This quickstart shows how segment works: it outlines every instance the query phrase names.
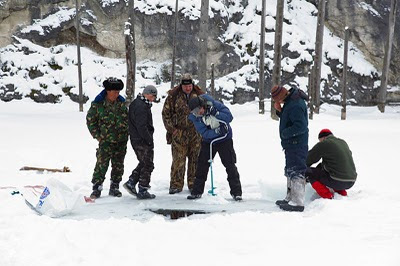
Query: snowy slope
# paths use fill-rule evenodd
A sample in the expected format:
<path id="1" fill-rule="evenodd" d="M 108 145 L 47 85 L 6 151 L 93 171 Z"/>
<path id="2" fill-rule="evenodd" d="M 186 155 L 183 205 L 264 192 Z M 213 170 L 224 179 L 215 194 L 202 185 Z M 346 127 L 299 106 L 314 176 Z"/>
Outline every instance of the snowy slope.
<path id="1" fill-rule="evenodd" d="M 174 221 L 144 210 L 152 205 L 172 208 L 186 204 L 187 189 L 177 195 L 168 195 L 170 162 L 170 147 L 166 144 L 161 115 L 162 103 L 153 105 L 155 129 L 155 169 L 152 176 L 152 192 L 157 195 L 158 201 L 139 202 L 124 191 L 122 198 L 101 197 L 94 205 L 82 205 L 69 215 L 58 219 L 37 215 L 25 205 L 20 195 L 11 196 L 12 189 L 0 189 L 0 266 L 29 265 L 260 265 L 372 265 L 396 266 L 400 264 L 400 201 L 398 196 L 399 178 L 395 171 L 398 160 L 400 125 L 400 107 L 389 107 L 384 115 L 375 108 L 348 107 L 348 120 L 340 121 L 340 106 L 322 105 L 321 112 L 310 124 L 310 146 L 316 143 L 319 130 L 328 127 L 338 136 L 347 141 L 353 153 L 359 178 L 347 197 L 335 196 L 334 200 L 320 200 L 308 185 L 306 192 L 306 208 L 304 213 L 288 213 L 280 211 L 273 203 L 285 195 L 284 156 L 279 143 L 278 122 L 270 120 L 268 115 L 258 115 L 258 104 L 253 103 L 229 106 L 235 118 L 232 124 L 244 199 L 243 204 L 225 200 L 230 195 L 225 172 L 219 160 L 215 160 L 214 171 L 218 197 L 205 196 L 191 205 L 202 208 L 206 205 L 235 211 L 229 212 L 194 215 Z M 85 118 L 89 105 L 85 105 L 85 113 L 79 113 L 77 105 L 67 100 L 61 105 L 36 104 L 27 99 L 8 103 L 0 102 L 0 187 L 13 186 L 19 188 L 25 185 L 44 185 L 51 177 L 59 180 L 77 193 L 88 195 L 91 190 L 91 177 L 95 162 L 96 143 L 86 129 Z M 58 168 L 69 165 L 71 173 L 40 173 L 18 170 L 24 165 Z M 124 182 L 137 163 L 132 149 L 128 148 Z M 104 194 L 108 193 L 109 179 L 108 172 Z"/>
<path id="2" fill-rule="evenodd" d="M 1 59 L 1 73 L 0 88 L 12 85 L 17 93 L 25 97 L 39 91 L 45 95 L 51 94 L 58 97 L 57 103 L 63 101 L 62 97 L 67 93 L 78 94 L 76 47 L 62 45 L 48 49 L 31 43 L 27 40 L 17 39 L 17 44 L 8 46 L 0 49 Z M 258 80 L 259 57 L 261 18 L 261 0 L 249 0 L 247 5 L 243 5 L 238 1 L 214 1 L 210 0 L 210 18 L 216 14 L 228 20 L 227 30 L 219 37 L 220 41 L 233 47 L 235 52 L 244 64 L 239 70 L 217 79 L 215 85 L 217 90 L 222 89 L 224 94 L 228 99 L 232 97 L 233 92 L 239 88 L 249 91 L 255 91 L 255 87 L 249 84 Z M 282 59 L 282 71 L 289 76 L 293 74 L 299 75 L 289 84 L 307 91 L 307 66 L 311 65 L 315 44 L 315 34 L 317 22 L 315 6 L 305 0 L 291 0 L 285 4 L 283 35 L 283 48 L 289 52 Z M 118 60 L 101 57 L 86 49 L 82 49 L 82 67 L 84 94 L 90 98 L 94 96 L 93 90 L 107 76 L 113 75 L 126 80 L 126 67 L 124 59 Z M 343 41 L 325 28 L 324 33 L 324 56 L 322 70 L 322 79 L 326 79 L 333 74 L 329 63 L 333 60 L 339 61 L 338 69 L 342 68 L 341 64 L 343 55 Z M 146 80 L 141 79 L 151 79 L 167 90 L 169 82 L 163 83 L 162 69 L 170 71 L 169 62 L 155 62 L 145 61 L 137 63 L 137 87 L 143 87 Z M 60 7 L 58 12 L 43 19 L 37 21 L 23 29 L 22 33 L 34 31 L 43 34 L 58 27 L 75 16 L 74 9 Z M 273 63 L 273 52 L 276 5 L 276 0 L 267 0 L 266 23 L 266 35 L 265 39 L 267 47 L 265 62 L 267 72 L 272 73 Z M 350 42 L 349 61 L 349 70 L 362 76 L 373 77 L 378 76 L 377 70 L 365 60 L 362 52 Z M 175 0 L 142 0 L 135 3 L 136 8 L 141 12 L 148 15 L 159 13 L 165 13 L 172 16 L 175 5 Z M 194 0 L 180 1 L 180 12 L 191 19 L 198 19 L 200 14 L 200 1 Z M 112 6 L 124 0 L 105 0 L 100 3 L 104 6 Z M 35 77 L 31 76 L 31 71 L 40 71 L 43 76 Z M 338 95 L 328 95 L 333 99 L 337 99 Z M 97 19 L 88 11 L 93 20 Z M 238 21 L 232 17 L 242 17 Z M 380 86 L 378 81 L 374 87 Z M 353 96 L 349 95 L 350 102 Z"/>

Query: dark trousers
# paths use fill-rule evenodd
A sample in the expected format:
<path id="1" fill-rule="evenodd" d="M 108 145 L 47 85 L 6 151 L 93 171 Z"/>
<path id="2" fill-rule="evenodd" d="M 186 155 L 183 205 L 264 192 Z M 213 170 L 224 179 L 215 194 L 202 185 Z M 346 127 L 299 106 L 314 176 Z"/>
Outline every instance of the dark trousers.
<path id="1" fill-rule="evenodd" d="M 233 142 L 231 138 L 227 140 L 219 143 L 214 144 L 212 148 L 212 158 L 214 159 L 215 155 L 218 153 L 228 175 L 227 179 L 230 187 L 230 191 L 231 195 L 237 196 L 241 196 L 242 192 L 239 173 L 235 164 L 236 162 L 236 155 L 235 151 L 233 147 Z M 203 194 L 204 190 L 205 182 L 206 182 L 210 164 L 209 162 L 210 156 L 210 143 L 202 142 L 197 164 L 196 176 L 193 189 L 192 194 Z"/>
<path id="2" fill-rule="evenodd" d="M 306 162 L 308 151 L 308 147 L 309 146 L 306 145 L 297 147 L 290 148 L 286 148 L 285 151 L 285 161 L 286 159 L 285 169 L 284 173 L 286 177 L 291 178 L 289 179 L 296 178 L 305 178 L 305 174 L 307 167 Z"/>
<path id="3" fill-rule="evenodd" d="M 132 143 L 132 146 L 139 162 L 136 168 L 132 172 L 130 179 L 139 180 L 139 185 L 143 187 L 150 187 L 150 180 L 151 174 L 154 168 L 154 147 L 147 145 L 143 143 Z"/>
<path id="4" fill-rule="evenodd" d="M 331 188 L 335 190 L 345 190 L 351 188 L 354 184 L 356 182 L 348 182 L 338 181 L 331 178 L 329 173 L 325 170 L 323 169 L 321 164 L 319 164 L 316 168 L 312 167 L 307 168 L 306 175 L 306 176 L 308 180 L 311 184 L 317 181 L 318 181 L 324 185 Z"/>

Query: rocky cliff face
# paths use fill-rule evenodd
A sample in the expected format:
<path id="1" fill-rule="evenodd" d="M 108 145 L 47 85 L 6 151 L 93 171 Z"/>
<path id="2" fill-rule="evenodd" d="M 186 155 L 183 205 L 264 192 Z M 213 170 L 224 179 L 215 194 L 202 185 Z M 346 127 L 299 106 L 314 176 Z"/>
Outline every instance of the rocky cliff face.
<path id="1" fill-rule="evenodd" d="M 258 31 L 261 7 L 256 1 L 248 0 L 237 1 L 229 0 L 210 1 L 212 14 L 209 29 L 207 62 L 216 64 L 216 77 L 225 76 L 234 82 L 234 89 L 227 93 L 222 86 L 217 88 L 222 96 L 239 103 L 255 99 L 258 85 L 258 47 L 257 40 L 246 40 L 243 33 L 229 34 L 233 27 L 248 27 L 249 31 Z M 75 42 L 75 0 L 0 0 L 0 48 L 13 42 L 12 36 L 15 35 L 46 47 Z M 351 33 L 351 41 L 361 50 L 368 61 L 380 72 L 382 64 L 387 31 L 388 9 L 391 0 L 329 0 L 327 4 L 327 16 L 326 25 L 333 34 L 343 38 L 344 26 L 349 26 Z M 91 49 L 101 55 L 109 57 L 123 58 L 125 54 L 124 24 L 127 20 L 127 3 L 123 0 L 82 0 L 81 15 L 82 45 Z M 161 1 L 164 5 L 154 5 L 144 0 L 135 2 L 135 30 L 137 61 L 149 60 L 168 65 L 172 55 L 173 22 L 175 1 Z M 178 40 L 177 57 L 178 71 L 197 74 L 197 55 L 199 49 L 197 35 L 199 28 L 199 1 L 194 1 L 192 5 L 185 4 L 180 8 L 178 28 Z M 379 78 L 379 73 L 363 74 L 351 70 L 349 77 L 349 95 L 352 103 L 366 105 L 375 104 Z M 302 51 L 294 51 L 290 43 L 285 43 L 283 61 L 298 60 L 293 70 L 283 69 L 282 83 L 305 89 L 303 85 L 298 81 L 298 77 L 307 77 L 312 61 L 313 48 L 311 44 L 303 50 L 309 53 L 305 58 Z M 340 60 L 328 56 L 324 59 L 326 66 L 330 69 L 324 79 L 321 96 L 323 101 L 338 102 L 340 92 L 341 66 Z M 284 28 L 293 26 L 296 20 L 294 12 L 303 4 L 315 17 L 316 13 L 316 0 L 288 0 L 286 6 Z M 389 84 L 397 87 L 400 82 L 400 31 L 397 25 L 392 55 L 391 72 Z M 272 58 L 273 47 L 267 38 L 267 63 L 265 84 L 269 87 L 272 65 L 268 60 Z M 0 84 L 0 99 L 5 100 L 2 95 L 10 95 L 10 88 L 17 90 L 13 84 Z M 400 101 L 397 90 L 387 96 L 389 101 Z M 274 22 L 267 25 L 266 33 L 273 34 Z M 160 81 L 169 82 L 169 74 L 166 70 Z M 271 8 L 267 15 L 274 20 L 275 7 Z M 7 75 L 7 68 L 2 67 L 2 76 Z M 254 16 L 250 18 L 245 13 L 254 12 Z M 301 40 L 299 45 L 304 45 L 305 40 Z M 244 83 L 239 77 L 245 77 Z M 229 75 L 236 72 L 235 77 Z"/>

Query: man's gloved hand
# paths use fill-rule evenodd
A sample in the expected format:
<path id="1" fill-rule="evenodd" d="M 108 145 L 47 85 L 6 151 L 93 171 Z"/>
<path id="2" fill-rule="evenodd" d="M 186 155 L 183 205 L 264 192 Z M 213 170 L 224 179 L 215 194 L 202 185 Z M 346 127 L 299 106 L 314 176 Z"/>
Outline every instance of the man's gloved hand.
<path id="1" fill-rule="evenodd" d="M 216 116 L 218 112 L 218 111 L 214 106 L 210 106 L 209 109 L 209 114 L 213 116 Z"/>
<path id="2" fill-rule="evenodd" d="M 221 123 L 219 124 L 221 125 L 217 128 L 215 130 L 216 133 L 222 136 L 223 135 L 227 134 L 228 130 L 227 126 L 225 124 Z"/>

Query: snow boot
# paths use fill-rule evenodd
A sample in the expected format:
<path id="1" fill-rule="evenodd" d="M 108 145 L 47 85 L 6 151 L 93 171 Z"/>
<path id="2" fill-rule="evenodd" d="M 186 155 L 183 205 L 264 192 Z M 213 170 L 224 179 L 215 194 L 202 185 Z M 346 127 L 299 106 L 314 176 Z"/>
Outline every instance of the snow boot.
<path id="1" fill-rule="evenodd" d="M 187 195 L 187 199 L 192 200 L 198 199 L 202 197 L 202 195 L 200 194 L 190 194 L 188 197 Z"/>
<path id="2" fill-rule="evenodd" d="M 334 191 L 342 196 L 347 196 L 347 191 L 345 190 L 334 190 Z"/>
<path id="3" fill-rule="evenodd" d="M 90 196 L 91 199 L 96 199 L 100 197 L 101 196 L 101 192 L 103 188 L 102 185 L 103 184 L 94 184 L 92 188 L 93 190 Z"/>
<path id="4" fill-rule="evenodd" d="M 117 197 L 121 197 L 122 195 L 122 194 L 119 189 L 119 183 L 111 182 L 110 186 L 109 195 L 112 196 Z"/>
<path id="5" fill-rule="evenodd" d="M 137 194 L 137 198 L 142 200 L 147 199 L 154 199 L 156 196 L 154 194 L 150 194 L 148 191 L 149 187 L 143 187 L 139 185 L 139 192 Z"/>
<path id="6" fill-rule="evenodd" d="M 136 184 L 138 183 L 139 178 L 134 177 L 130 176 L 128 181 L 123 184 L 123 186 L 128 192 L 130 194 L 134 196 L 137 196 Z"/>
<path id="7" fill-rule="evenodd" d="M 304 178 L 301 177 L 291 178 L 291 197 L 290 202 L 279 205 L 279 206 L 282 210 L 289 211 L 293 211 L 300 212 L 304 211 L 305 186 L 306 182 Z"/>
<path id="8" fill-rule="evenodd" d="M 235 195 L 231 194 L 232 198 L 236 201 L 242 201 L 242 196 L 240 195 Z"/>
<path id="9" fill-rule="evenodd" d="M 278 200 L 274 203 L 279 206 L 283 204 L 286 204 L 290 201 L 291 197 L 291 182 L 289 177 L 287 177 L 287 193 L 286 197 L 282 200 Z"/>
<path id="10" fill-rule="evenodd" d="M 174 188 L 170 188 L 169 190 L 169 194 L 174 194 L 179 193 L 183 190 L 182 189 Z"/>
<path id="11" fill-rule="evenodd" d="M 332 199 L 334 196 L 330 190 L 324 185 L 321 182 L 317 181 L 316 181 L 311 184 L 312 186 L 320 197 L 323 198 L 328 199 Z"/>

